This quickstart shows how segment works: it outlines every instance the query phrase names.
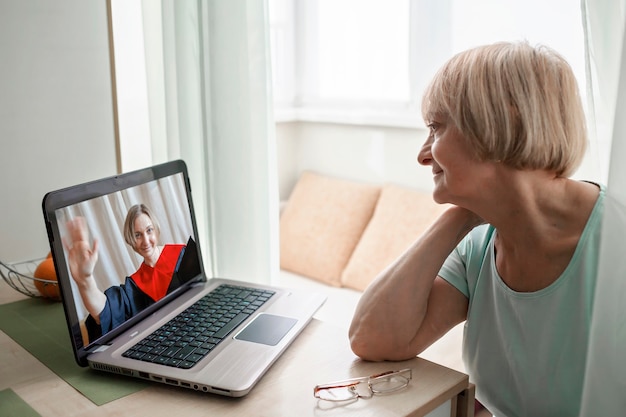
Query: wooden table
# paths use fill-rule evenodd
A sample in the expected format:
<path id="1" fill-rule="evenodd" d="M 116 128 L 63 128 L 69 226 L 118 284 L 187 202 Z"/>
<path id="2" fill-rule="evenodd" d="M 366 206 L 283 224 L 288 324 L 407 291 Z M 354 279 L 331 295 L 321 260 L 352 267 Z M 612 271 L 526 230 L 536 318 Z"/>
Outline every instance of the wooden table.
<path id="1" fill-rule="evenodd" d="M 94 416 L 127 415 L 172 416 L 297 416 L 377 416 L 473 416 L 474 392 L 467 375 L 419 358 L 401 362 L 363 362 L 351 352 L 345 330 L 314 319 L 246 397 L 235 399 L 157 384 L 102 406 L 97 406 L 60 378 L 5 334 L 0 331 L 0 390 L 10 388 L 42 416 L 71 416 L 75 415 Z M 314 385 L 353 377 L 370 375 L 399 368 L 412 367 L 413 378 L 407 389 L 385 396 L 376 396 L 339 406 L 313 398 Z M 24 298 L 0 280 L 0 304 Z"/>

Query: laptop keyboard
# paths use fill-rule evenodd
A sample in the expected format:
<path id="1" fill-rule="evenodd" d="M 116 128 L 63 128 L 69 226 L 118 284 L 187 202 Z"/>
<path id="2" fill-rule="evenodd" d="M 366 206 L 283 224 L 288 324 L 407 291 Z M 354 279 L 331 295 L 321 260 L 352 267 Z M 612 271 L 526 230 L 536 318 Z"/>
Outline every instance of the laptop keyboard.
<path id="1" fill-rule="evenodd" d="M 223 284 L 219 286 L 151 334 L 123 353 L 124 357 L 185 369 L 191 368 L 216 347 L 223 339 L 267 301 L 274 293 L 274 291 Z"/>

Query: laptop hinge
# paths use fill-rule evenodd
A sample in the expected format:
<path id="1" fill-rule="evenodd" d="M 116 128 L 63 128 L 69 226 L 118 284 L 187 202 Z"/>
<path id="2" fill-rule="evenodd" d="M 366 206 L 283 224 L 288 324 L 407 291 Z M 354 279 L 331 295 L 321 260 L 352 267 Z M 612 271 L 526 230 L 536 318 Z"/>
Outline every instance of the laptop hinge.
<path id="1" fill-rule="evenodd" d="M 100 345 L 96 347 L 90 352 L 92 353 L 103 352 L 107 350 L 110 346 L 111 345 Z"/>

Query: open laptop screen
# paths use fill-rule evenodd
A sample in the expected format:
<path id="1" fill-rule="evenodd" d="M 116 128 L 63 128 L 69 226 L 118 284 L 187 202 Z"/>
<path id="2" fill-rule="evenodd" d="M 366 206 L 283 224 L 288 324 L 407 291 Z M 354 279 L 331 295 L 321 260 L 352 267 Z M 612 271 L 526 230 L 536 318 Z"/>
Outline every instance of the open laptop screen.
<path id="1" fill-rule="evenodd" d="M 155 303 L 168 297 L 189 282 L 203 276 L 199 251 L 195 243 L 195 229 L 184 172 L 175 172 L 170 175 L 144 180 L 143 176 L 132 173 L 54 192 L 44 197 L 44 210 L 67 317 L 76 348 L 84 347 L 106 336 L 130 319 L 146 314 L 156 308 Z"/>

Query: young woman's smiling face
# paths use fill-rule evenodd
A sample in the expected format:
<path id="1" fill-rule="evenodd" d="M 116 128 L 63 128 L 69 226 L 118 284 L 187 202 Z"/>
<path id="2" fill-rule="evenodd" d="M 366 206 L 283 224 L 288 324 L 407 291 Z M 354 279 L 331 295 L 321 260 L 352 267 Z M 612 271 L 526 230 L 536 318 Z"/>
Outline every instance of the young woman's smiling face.
<path id="1" fill-rule="evenodd" d="M 135 219 L 133 228 L 134 238 L 134 250 L 146 260 L 150 260 L 158 254 L 158 245 L 157 247 L 158 238 L 156 230 L 152 223 L 150 217 L 143 213 Z"/>
<path id="2" fill-rule="evenodd" d="M 434 183 L 433 199 L 439 203 L 449 203 L 466 207 L 465 201 L 481 195 L 481 191 L 485 185 L 484 179 L 486 175 L 493 174 L 493 164 L 483 162 L 478 159 L 475 152 L 471 147 L 467 139 L 454 124 L 443 118 L 436 117 L 428 121 L 429 135 L 418 155 L 418 162 L 423 165 L 431 165 Z"/>

